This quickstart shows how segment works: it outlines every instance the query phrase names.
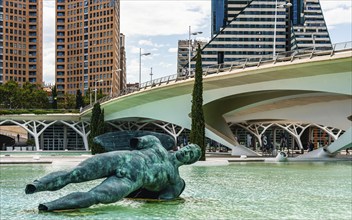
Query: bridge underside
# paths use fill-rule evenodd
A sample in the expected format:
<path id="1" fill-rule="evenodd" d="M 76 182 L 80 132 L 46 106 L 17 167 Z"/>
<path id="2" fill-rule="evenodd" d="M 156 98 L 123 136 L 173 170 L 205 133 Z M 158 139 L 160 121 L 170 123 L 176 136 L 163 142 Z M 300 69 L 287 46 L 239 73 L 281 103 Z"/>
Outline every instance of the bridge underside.
<path id="1" fill-rule="evenodd" d="M 214 75 L 205 76 L 203 82 L 204 91 L 203 95 L 207 137 L 233 149 L 238 154 L 255 155 L 256 153 L 245 147 L 239 145 L 229 127 L 229 123 L 267 122 L 286 121 L 298 124 L 312 124 L 323 127 L 331 127 L 346 130 L 351 127 L 351 123 L 347 118 L 352 115 L 352 98 L 351 84 L 352 80 L 351 57 L 344 58 L 312 60 L 308 62 L 299 61 L 290 63 L 281 63 L 265 68 L 252 67 L 245 70 L 236 70 L 229 72 L 225 72 Z M 189 116 L 191 105 L 191 94 L 194 80 L 190 79 L 181 82 L 177 82 L 171 85 L 155 87 L 145 91 L 132 94 L 108 101 L 102 105 L 105 111 L 105 120 L 110 121 L 126 118 L 147 118 L 152 120 L 168 122 L 190 130 L 191 124 Z M 87 112 L 83 114 L 83 118 L 91 115 Z"/>

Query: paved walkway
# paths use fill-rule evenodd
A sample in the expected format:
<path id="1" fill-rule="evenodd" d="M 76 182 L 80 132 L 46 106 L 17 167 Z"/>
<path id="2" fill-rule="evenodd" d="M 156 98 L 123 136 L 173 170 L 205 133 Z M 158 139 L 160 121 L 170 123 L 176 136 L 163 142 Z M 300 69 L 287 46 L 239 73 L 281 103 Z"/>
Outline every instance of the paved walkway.
<path id="1" fill-rule="evenodd" d="M 53 152 L 52 154 L 48 153 L 44 154 L 37 152 L 28 152 L 24 153 L 16 152 L 1 152 L 0 157 L 0 164 L 50 164 L 54 163 L 71 164 L 77 164 L 86 159 L 92 156 L 88 152 L 84 152 L 80 155 L 64 155 L 64 152 Z M 206 161 L 199 161 L 193 165 L 204 166 L 223 165 L 227 165 L 231 162 L 264 162 L 265 158 L 262 157 L 258 158 L 243 158 L 231 156 L 230 154 L 221 154 L 214 153 L 206 155 Z"/>
<path id="2" fill-rule="evenodd" d="M 43 152 L 30 152 L 24 154 L 17 152 L 4 152 L 4 151 L 0 153 L 0 165 L 3 164 L 65 164 L 74 166 L 86 159 L 92 156 L 89 152 L 85 152 L 77 153 L 74 155 L 68 153 L 66 156 L 64 152 L 55 152 L 51 153 L 46 151 L 44 155 Z M 210 166 L 227 165 L 231 163 L 242 162 L 276 162 L 274 157 L 246 157 L 232 156 L 229 154 L 216 153 L 206 154 L 206 161 L 199 161 L 194 164 L 194 166 Z M 323 161 L 331 161 L 348 160 L 352 161 L 352 155 L 338 155 L 337 157 L 329 159 Z"/>

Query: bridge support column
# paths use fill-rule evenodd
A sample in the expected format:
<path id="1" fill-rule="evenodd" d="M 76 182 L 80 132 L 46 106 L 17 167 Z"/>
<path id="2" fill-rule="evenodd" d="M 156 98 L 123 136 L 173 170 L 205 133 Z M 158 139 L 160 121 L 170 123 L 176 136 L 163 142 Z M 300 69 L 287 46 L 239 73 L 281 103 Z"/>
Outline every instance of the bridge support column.
<path id="1" fill-rule="evenodd" d="M 269 128 L 274 124 L 272 123 L 259 123 L 251 124 L 243 123 L 239 123 L 235 125 L 237 125 L 240 127 L 241 127 L 249 132 L 256 137 L 259 143 L 259 146 L 262 147 L 262 137 L 265 133 L 268 128 Z"/>
<path id="2" fill-rule="evenodd" d="M 282 124 L 276 123 L 275 125 L 282 128 L 283 129 L 293 136 L 299 148 L 300 149 L 304 149 L 301 140 L 301 136 L 308 127 L 312 125 L 310 124 L 290 123 L 286 123 Z"/>
<path id="3" fill-rule="evenodd" d="M 175 125 L 171 123 L 161 122 L 159 122 L 160 124 L 154 122 L 153 124 L 161 128 L 167 133 L 172 136 L 173 136 L 174 140 L 175 140 L 175 144 L 177 144 L 177 139 L 180 134 L 181 134 L 184 129 L 183 127 Z"/>
<path id="4" fill-rule="evenodd" d="M 71 128 L 81 136 L 82 138 L 85 150 L 88 151 L 89 149 L 88 143 L 88 139 L 87 138 L 90 132 L 86 133 L 86 129 L 89 125 L 89 123 L 87 122 L 79 122 L 73 121 L 69 122 L 61 120 L 60 122 Z"/>
<path id="5" fill-rule="evenodd" d="M 345 150 L 343 149 L 351 148 L 352 146 L 352 139 L 351 141 L 352 133 L 352 127 L 350 127 L 347 131 L 331 144 L 325 149 L 330 153 L 334 153 L 340 150 Z"/>

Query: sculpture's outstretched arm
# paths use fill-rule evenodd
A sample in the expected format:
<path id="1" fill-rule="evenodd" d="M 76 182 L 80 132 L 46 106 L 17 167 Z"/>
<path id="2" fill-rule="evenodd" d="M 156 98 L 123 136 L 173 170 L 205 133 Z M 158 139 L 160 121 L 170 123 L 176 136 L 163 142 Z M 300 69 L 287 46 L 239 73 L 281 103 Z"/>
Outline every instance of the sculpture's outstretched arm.
<path id="1" fill-rule="evenodd" d="M 76 192 L 60 198 L 51 202 L 40 204 L 38 208 L 39 210 L 46 211 L 63 210 L 81 208 L 85 208 L 95 204 L 104 203 L 104 204 L 111 203 L 118 201 L 127 196 L 127 195 L 141 187 L 138 182 L 133 182 L 127 178 L 119 178 L 115 176 L 111 176 L 104 181 L 99 185 L 87 192 Z"/>

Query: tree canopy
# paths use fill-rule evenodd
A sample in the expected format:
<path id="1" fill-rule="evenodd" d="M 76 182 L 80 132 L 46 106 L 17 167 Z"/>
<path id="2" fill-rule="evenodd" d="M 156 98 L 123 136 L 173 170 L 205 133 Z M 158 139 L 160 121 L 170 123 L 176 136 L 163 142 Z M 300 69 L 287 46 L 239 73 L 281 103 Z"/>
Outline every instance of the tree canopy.
<path id="1" fill-rule="evenodd" d="M 84 101 L 82 95 L 81 90 L 78 89 L 76 93 L 76 104 L 75 108 L 77 109 L 81 109 L 79 108 L 84 107 Z"/>
<path id="2" fill-rule="evenodd" d="M 0 86 L 0 107 L 4 109 L 44 109 L 49 108 L 49 101 L 47 93 L 43 89 L 43 87 L 39 84 L 33 84 L 26 82 L 21 86 L 17 82 L 13 81 L 9 81 L 4 84 Z"/>

